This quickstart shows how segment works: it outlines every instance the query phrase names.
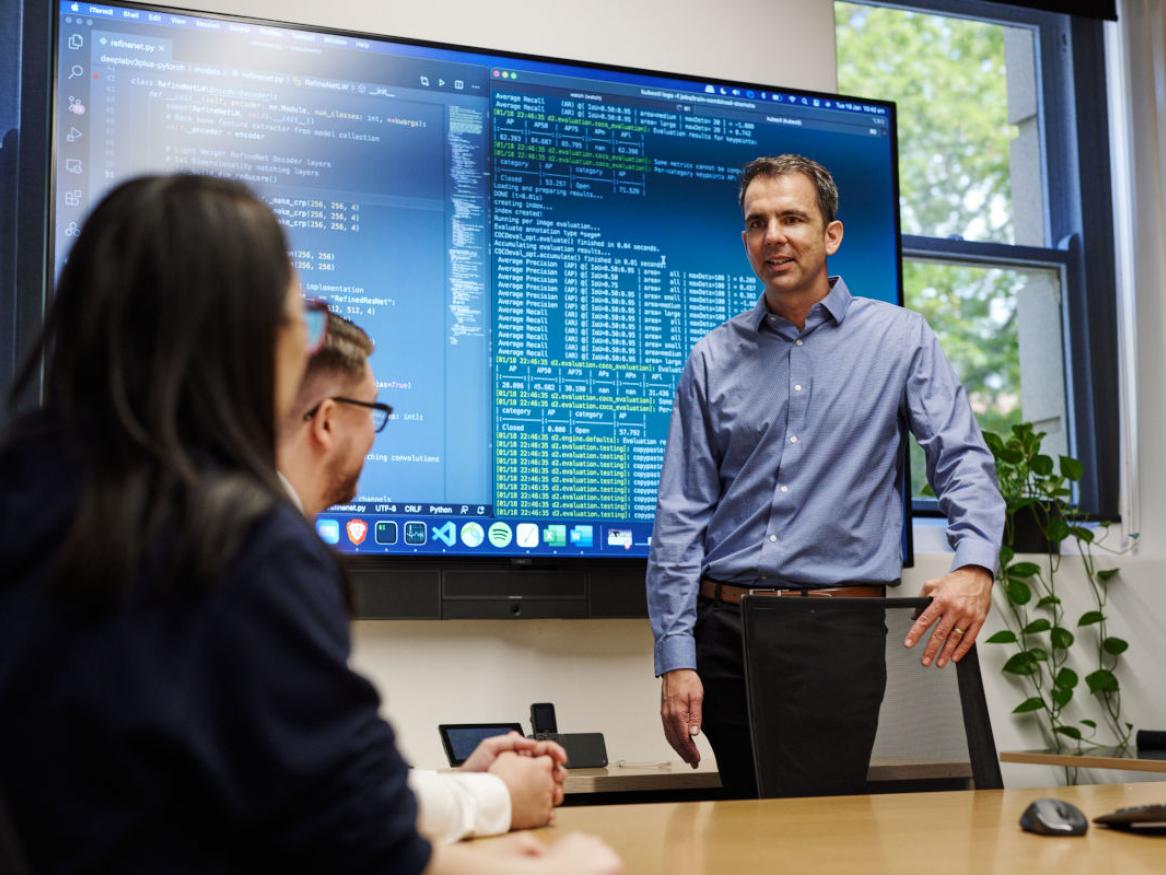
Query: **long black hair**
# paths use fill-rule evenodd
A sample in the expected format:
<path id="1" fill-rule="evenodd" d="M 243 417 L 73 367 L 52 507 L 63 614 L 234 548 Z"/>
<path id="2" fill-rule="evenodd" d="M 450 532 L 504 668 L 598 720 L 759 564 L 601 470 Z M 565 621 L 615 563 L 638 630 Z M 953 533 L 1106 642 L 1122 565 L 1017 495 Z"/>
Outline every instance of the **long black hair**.
<path id="1" fill-rule="evenodd" d="M 42 356 L 45 362 L 44 406 L 83 460 L 83 477 L 75 512 L 57 557 L 54 579 L 69 589 L 107 602 L 132 586 L 146 546 L 163 527 L 177 534 L 171 553 L 174 580 L 206 584 L 222 570 L 253 523 L 283 497 L 275 469 L 275 347 L 292 277 L 285 236 L 272 211 L 238 182 L 197 175 L 145 176 L 119 185 L 91 213 L 70 253 L 41 334 L 12 388 L 12 401 L 21 396 L 32 380 Z"/>

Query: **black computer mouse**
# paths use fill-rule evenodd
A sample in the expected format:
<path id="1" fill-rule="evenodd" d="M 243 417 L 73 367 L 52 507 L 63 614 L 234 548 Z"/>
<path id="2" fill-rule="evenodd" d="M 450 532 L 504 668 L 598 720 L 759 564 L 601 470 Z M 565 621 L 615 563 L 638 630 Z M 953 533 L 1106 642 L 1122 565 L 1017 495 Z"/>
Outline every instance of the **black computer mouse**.
<path id="1" fill-rule="evenodd" d="M 1021 816 L 1019 824 L 1023 830 L 1042 835 L 1078 836 L 1085 834 L 1088 828 L 1088 821 L 1083 812 L 1071 803 L 1056 798 L 1040 798 L 1031 803 Z"/>

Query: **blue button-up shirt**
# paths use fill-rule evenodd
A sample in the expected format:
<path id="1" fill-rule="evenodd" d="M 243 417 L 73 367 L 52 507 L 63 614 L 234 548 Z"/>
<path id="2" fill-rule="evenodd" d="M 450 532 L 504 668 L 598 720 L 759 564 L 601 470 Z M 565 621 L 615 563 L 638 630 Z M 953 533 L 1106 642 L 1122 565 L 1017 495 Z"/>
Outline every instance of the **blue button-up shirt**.
<path id="1" fill-rule="evenodd" d="M 926 321 L 917 313 L 879 301 L 851 296 L 842 279 L 832 276 L 830 293 L 810 310 L 803 330 L 769 311 L 763 295 L 755 307 L 718 327 L 696 344 L 678 383 L 663 468 L 647 576 L 648 604 L 655 641 L 655 673 L 696 666 L 693 630 L 700 577 L 759 586 L 829 586 L 844 582 L 897 582 L 901 570 L 902 502 L 898 487 L 901 425 L 908 426 L 925 452 L 928 476 L 948 521 L 947 536 L 956 553 L 952 568 L 975 564 L 995 571 L 1005 508 L 996 486 L 995 469 L 963 389 Z"/>

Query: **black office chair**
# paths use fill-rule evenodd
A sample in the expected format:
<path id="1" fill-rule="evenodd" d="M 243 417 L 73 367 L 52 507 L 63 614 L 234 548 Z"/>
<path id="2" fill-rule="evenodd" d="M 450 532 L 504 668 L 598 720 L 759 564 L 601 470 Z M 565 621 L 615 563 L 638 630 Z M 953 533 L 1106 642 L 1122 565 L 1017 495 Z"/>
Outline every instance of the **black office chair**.
<path id="1" fill-rule="evenodd" d="M 972 783 L 978 789 L 1003 787 L 975 646 L 959 663 L 941 670 L 920 666 L 923 641 L 908 651 L 902 643 L 917 611 L 931 603 L 929 598 L 811 598 L 753 595 L 742 598 L 741 607 L 745 672 L 758 792 L 761 797 L 790 794 L 778 761 L 778 732 L 798 732 L 789 725 L 788 696 L 798 694 L 784 683 L 779 667 L 788 655 L 788 643 L 780 639 L 790 623 L 809 620 L 807 613 L 833 611 L 885 611 L 886 625 L 887 687 L 879 714 L 873 757 L 902 764 L 969 764 Z M 842 791 L 827 787 L 798 790 L 795 795 L 826 795 Z"/>
<path id="2" fill-rule="evenodd" d="M 29 875 L 30 871 L 16 834 L 15 829 L 10 818 L 4 796 L 0 792 L 0 873 L 7 875 Z"/>

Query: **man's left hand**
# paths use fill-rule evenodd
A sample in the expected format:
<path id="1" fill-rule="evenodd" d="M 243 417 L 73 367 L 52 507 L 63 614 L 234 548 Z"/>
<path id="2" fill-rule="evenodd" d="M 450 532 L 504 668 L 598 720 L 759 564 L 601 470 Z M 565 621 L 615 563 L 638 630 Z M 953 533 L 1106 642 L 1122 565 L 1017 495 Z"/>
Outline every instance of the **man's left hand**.
<path id="1" fill-rule="evenodd" d="M 566 764 L 567 756 L 563 747 L 554 741 L 527 738 L 513 731 L 503 735 L 493 736 L 483 739 L 467 759 L 458 768 L 465 771 L 480 772 L 488 771 L 501 753 L 510 752 L 529 757 L 550 756 L 557 767 Z"/>
<path id="2" fill-rule="evenodd" d="M 971 648 L 985 621 L 990 606 L 993 576 L 986 568 L 972 565 L 959 568 L 943 577 L 926 581 L 920 594 L 933 597 L 932 603 L 920 615 L 909 631 L 904 643 L 911 648 L 935 625 L 922 655 L 922 665 L 929 666 L 934 661 L 937 668 L 943 668 L 949 660 L 959 661 Z"/>
<path id="3" fill-rule="evenodd" d="M 515 732 L 504 735 L 485 738 L 459 768 L 464 771 L 481 772 L 490 771 L 502 753 L 512 753 L 522 756 L 536 758 L 546 756 L 552 760 L 552 778 L 554 782 L 554 805 L 560 805 L 564 797 L 567 772 L 565 768 L 567 757 L 565 749 L 555 741 L 529 739 Z"/>

